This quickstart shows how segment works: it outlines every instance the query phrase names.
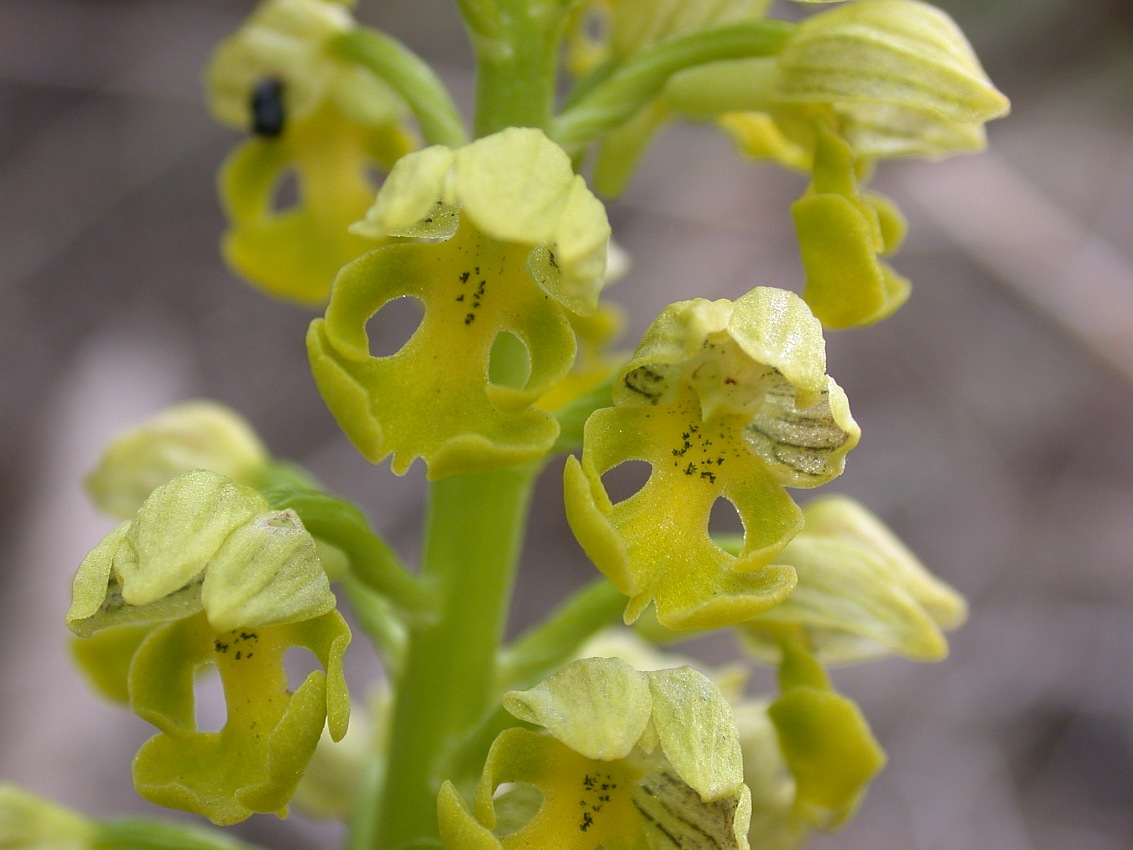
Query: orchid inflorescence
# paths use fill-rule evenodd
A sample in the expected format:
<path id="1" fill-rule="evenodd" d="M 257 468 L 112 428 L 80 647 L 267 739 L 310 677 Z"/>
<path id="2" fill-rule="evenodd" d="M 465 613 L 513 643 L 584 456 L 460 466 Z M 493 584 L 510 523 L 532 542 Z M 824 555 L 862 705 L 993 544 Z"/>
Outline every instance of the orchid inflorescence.
<path id="1" fill-rule="evenodd" d="M 1008 110 L 955 23 L 919 0 L 814 0 L 800 22 L 767 18 L 768 0 L 456 0 L 477 57 L 476 101 L 470 129 L 434 70 L 390 35 L 362 26 L 342 0 L 263 0 L 244 25 L 217 48 L 205 76 L 214 117 L 248 134 L 221 168 L 220 195 L 230 224 L 221 248 L 232 269 L 267 294 L 319 309 L 305 340 L 313 376 L 326 405 L 363 457 L 400 475 L 421 459 L 431 486 L 421 564 L 408 570 L 357 507 L 270 452 L 236 412 L 204 401 L 174 406 L 116 440 L 86 481 L 95 505 L 121 522 L 78 567 L 68 619 L 75 659 L 96 690 L 158 728 L 133 761 L 135 788 L 144 798 L 228 826 L 259 812 L 286 816 L 290 806 L 347 822 L 351 850 L 790 848 L 849 821 L 886 758 L 854 701 L 834 690 L 826 666 L 894 654 L 932 661 L 947 655 L 945 632 L 963 622 L 966 605 L 858 501 L 835 494 L 798 506 L 789 491 L 822 487 L 840 474 L 860 435 L 845 392 L 828 373 L 823 329 L 869 326 L 901 308 L 912 287 L 889 263 L 906 231 L 895 203 L 865 187 L 878 161 L 909 156 L 939 158 L 982 148 L 985 123 Z M 612 238 L 605 203 L 626 189 L 653 137 L 682 119 L 715 124 L 744 156 L 808 174 L 807 190 L 791 207 L 804 276 L 795 292 L 748 280 L 730 301 L 689 297 L 662 310 L 631 354 L 614 348 L 621 317 L 603 291 L 628 265 Z M 565 519 L 600 576 L 511 642 L 503 638 L 532 486 L 550 458 L 565 453 Z M 0 846 L 243 847 L 217 831 L 150 820 L 91 820 L 10 786 L 0 787 Z M 352 631 L 337 607 L 342 595 L 388 673 L 369 702 L 351 705 L 342 660 Z M 369 318 L 403 297 L 419 301 L 424 317 L 397 352 L 374 354 Z M 746 661 L 718 669 L 673 653 L 674 642 L 718 628 L 731 631 Z M 219 673 L 228 713 L 221 730 L 198 731 L 193 680 L 205 666 Z M 615 500 L 604 476 L 635 460 L 650 468 L 637 492 Z M 750 696 L 744 684 L 755 662 L 778 668 L 778 694 Z M 743 533 L 715 534 L 709 516 L 721 499 L 736 508 Z M 299 646 L 318 662 L 300 683 L 289 682 L 283 655 Z M 277 187 L 293 175 L 297 202 L 277 210 Z"/>

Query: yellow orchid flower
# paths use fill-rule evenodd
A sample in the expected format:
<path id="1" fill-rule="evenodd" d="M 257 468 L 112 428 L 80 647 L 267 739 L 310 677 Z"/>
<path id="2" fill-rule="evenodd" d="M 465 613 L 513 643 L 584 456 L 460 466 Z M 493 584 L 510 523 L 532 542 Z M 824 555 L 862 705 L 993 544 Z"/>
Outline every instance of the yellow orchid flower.
<path id="1" fill-rule="evenodd" d="M 546 728 L 544 733 L 517 728 L 500 733 L 490 751 L 471 810 L 451 783 L 443 785 L 437 804 L 442 840 L 446 850 L 515 850 L 554 847 L 564 850 L 645 850 L 664 841 L 677 846 L 711 846 L 727 850 L 747 850 L 746 836 L 752 801 L 743 781 L 740 750 L 730 706 L 707 677 L 688 667 L 640 673 L 619 659 L 592 658 L 575 661 L 535 688 L 505 695 L 504 706 L 517 718 Z M 497 797 L 497 790 L 506 783 L 517 783 L 513 791 Z"/>
<path id="2" fill-rule="evenodd" d="M 364 212 L 377 190 L 369 174 L 373 167 L 385 172 L 415 145 L 402 126 L 402 106 L 387 86 L 364 70 L 336 58 L 327 47 L 334 39 L 356 28 L 347 4 L 328 0 L 264 0 L 242 28 L 219 45 L 206 73 L 210 108 L 219 121 L 255 134 L 231 155 L 220 175 L 221 200 L 231 223 L 222 245 L 225 258 L 241 274 L 271 294 L 312 305 L 323 304 L 338 268 L 374 246 L 346 230 Z M 298 199 L 293 206 L 281 209 L 276 196 L 288 176 L 294 176 Z"/>
<path id="3" fill-rule="evenodd" d="M 614 385 L 614 407 L 596 411 L 586 423 L 582 460 L 568 459 L 564 480 L 567 515 L 574 533 L 594 563 L 630 599 L 624 619 L 632 623 L 652 600 L 660 623 L 676 629 L 703 628 L 741 622 L 782 601 L 796 583 L 793 569 L 769 563 L 801 527 L 801 513 L 783 487 L 815 487 L 841 473 L 846 455 L 860 435 L 844 393 L 825 373 L 825 351 L 820 325 L 798 295 L 759 287 L 735 302 L 695 300 L 672 305 L 656 320 Z M 738 557 L 723 551 L 707 533 L 711 507 L 721 497 L 733 503 L 745 525 L 744 542 Z M 626 460 L 644 460 L 652 466 L 650 478 L 638 493 L 614 505 L 603 487 L 602 475 Z"/>
<path id="4" fill-rule="evenodd" d="M 395 166 L 366 217 L 352 229 L 376 240 L 396 235 L 414 241 L 373 251 L 345 268 L 337 280 L 325 318 L 313 321 L 308 336 L 308 350 L 317 386 L 340 425 L 362 454 L 375 463 L 392 454 L 392 470 L 402 475 L 416 456 L 426 460 L 429 478 L 523 462 L 545 455 L 559 432 L 553 417 L 533 406 L 566 376 L 577 347 L 569 316 L 594 314 L 603 283 L 609 227 L 603 206 L 572 171 L 568 157 L 538 129 L 513 127 L 455 150 L 436 145 L 405 157 Z M 425 307 L 424 320 L 399 352 L 381 357 L 371 355 L 365 322 L 385 305 L 399 296 L 417 298 Z M 512 376 L 497 377 L 494 351 L 501 337 L 513 340 Z"/>

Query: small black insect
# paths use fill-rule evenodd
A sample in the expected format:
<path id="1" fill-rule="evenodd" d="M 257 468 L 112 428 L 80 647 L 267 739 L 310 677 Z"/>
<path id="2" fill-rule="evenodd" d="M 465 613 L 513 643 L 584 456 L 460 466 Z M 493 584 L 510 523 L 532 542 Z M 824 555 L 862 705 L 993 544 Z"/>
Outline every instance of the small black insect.
<path id="1" fill-rule="evenodd" d="M 283 82 L 275 78 L 267 78 L 256 84 L 251 95 L 252 131 L 255 135 L 265 138 L 277 138 L 283 132 L 285 120 L 285 112 L 282 98 L 283 92 Z"/>

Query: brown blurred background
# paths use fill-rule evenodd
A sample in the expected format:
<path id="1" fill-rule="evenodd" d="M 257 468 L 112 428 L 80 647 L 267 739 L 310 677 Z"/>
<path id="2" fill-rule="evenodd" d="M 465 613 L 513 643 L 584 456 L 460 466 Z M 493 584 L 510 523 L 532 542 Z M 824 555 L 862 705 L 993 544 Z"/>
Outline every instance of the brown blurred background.
<path id="1" fill-rule="evenodd" d="M 896 198 L 911 220 L 911 235 L 895 266 L 914 280 L 913 299 L 894 318 L 876 328 L 829 334 L 829 370 L 847 390 L 864 436 L 836 490 L 855 495 L 890 522 L 935 571 L 967 593 L 973 611 L 947 662 L 928 666 L 897 660 L 838 671 L 839 686 L 861 701 L 891 759 L 856 821 L 844 834 L 814 846 L 864 850 L 1125 850 L 1133 846 L 1133 140 L 1133 4 L 1128 0 L 941 0 L 971 37 L 991 76 L 1014 101 L 1014 115 L 990 128 L 992 152 L 932 166 L 915 162 L 882 166 L 873 185 Z M 129 759 L 149 727 L 90 696 L 67 663 L 63 618 L 73 569 L 109 526 L 83 500 L 78 483 L 110 435 L 174 400 L 203 395 L 229 403 L 251 419 L 277 455 L 302 460 L 332 487 L 359 500 L 407 557 L 414 555 L 422 480 L 419 468 L 401 480 L 357 457 L 323 408 L 307 371 L 302 339 L 310 313 L 261 298 L 225 269 L 216 252 L 223 224 L 214 194 L 214 171 L 238 137 L 209 122 L 198 82 L 209 51 L 253 6 L 244 0 L 0 0 L 0 544 L 0 776 L 97 815 L 148 810 L 130 788 Z M 800 274 L 786 205 L 803 190 L 801 178 L 739 161 L 717 132 L 688 125 L 663 134 L 626 197 L 610 209 L 616 236 L 633 256 L 634 268 L 612 297 L 631 307 L 630 344 L 664 303 L 687 296 L 733 297 L 758 284 L 798 287 Z M 556 466 L 541 487 L 515 625 L 529 624 L 552 600 L 593 574 L 562 520 Z M 467 108 L 471 65 L 455 15 L 443 0 L 361 0 L 360 19 L 391 31 L 433 62 Z M 334 827 L 257 816 L 240 831 L 275 847 L 334 847 Z M 360 678 L 374 666 L 360 642 L 349 659 Z"/>

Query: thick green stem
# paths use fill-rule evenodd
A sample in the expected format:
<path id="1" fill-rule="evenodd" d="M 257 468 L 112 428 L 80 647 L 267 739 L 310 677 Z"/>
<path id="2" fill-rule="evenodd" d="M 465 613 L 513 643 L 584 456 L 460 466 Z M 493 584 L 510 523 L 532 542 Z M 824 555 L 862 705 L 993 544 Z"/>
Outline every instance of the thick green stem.
<path id="1" fill-rule="evenodd" d="M 411 632 L 405 667 L 398 682 L 398 695 L 391 733 L 387 773 L 380 805 L 373 809 L 379 821 L 377 848 L 397 848 L 414 841 L 436 838 L 436 795 L 458 741 L 481 722 L 493 708 L 496 656 L 506 623 L 514 577 L 537 466 L 530 466 L 452 477 L 432 485 L 422 575 L 439 594 L 439 618 L 433 623 L 417 625 Z"/>
<path id="2" fill-rule="evenodd" d="M 565 21 L 564 4 L 555 0 L 497 0 L 492 24 L 476 26 L 469 19 L 469 27 L 477 58 L 476 112 L 473 131 L 478 138 L 512 126 L 524 126 L 550 129 L 558 66 L 558 49 Z"/>
<path id="3" fill-rule="evenodd" d="M 397 40 L 377 31 L 357 27 L 336 38 L 330 45 L 330 50 L 340 58 L 364 67 L 388 85 L 404 100 L 416 119 L 426 143 L 458 147 L 467 142 L 467 136 L 462 119 L 447 89 L 431 67 Z"/>

